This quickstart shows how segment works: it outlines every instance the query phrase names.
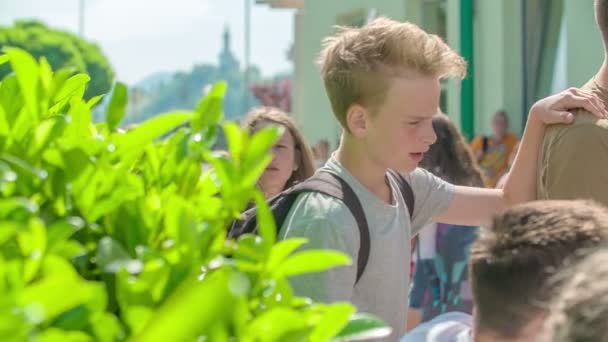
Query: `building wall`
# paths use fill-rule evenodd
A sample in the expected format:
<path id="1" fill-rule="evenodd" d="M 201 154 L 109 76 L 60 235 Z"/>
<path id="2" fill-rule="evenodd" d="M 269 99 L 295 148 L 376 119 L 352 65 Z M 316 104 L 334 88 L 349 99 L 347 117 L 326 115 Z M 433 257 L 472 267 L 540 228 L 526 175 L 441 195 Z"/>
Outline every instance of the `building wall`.
<path id="1" fill-rule="evenodd" d="M 328 139 L 334 148 L 337 144 L 339 126 L 331 111 L 315 60 L 320 52 L 322 39 L 334 33 L 334 25 L 342 18 L 353 21 L 358 21 L 367 14 L 384 15 L 400 20 L 408 20 L 418 24 L 431 32 L 436 32 L 441 23 L 433 8 L 442 0 L 350 0 L 346 1 L 306 0 L 303 9 L 299 10 L 295 19 L 295 60 L 294 115 L 302 127 L 307 138 L 313 145 L 321 139 Z M 521 133 L 527 110 L 523 100 L 523 86 L 524 72 L 522 38 L 522 2 L 518 0 L 477 0 L 474 16 L 475 128 L 475 134 L 490 134 L 491 115 L 498 109 L 505 109 L 511 118 L 511 128 L 517 135 Z M 542 82 L 541 93 L 549 93 L 558 89 L 560 85 L 579 86 L 591 78 L 601 63 L 603 57 L 602 46 L 593 16 L 592 0 L 563 0 L 562 31 L 565 36 L 561 40 L 563 58 L 556 58 L 559 49 L 551 45 L 546 53 L 550 54 L 543 66 L 549 82 Z M 460 0 L 445 0 L 445 37 L 449 45 L 459 50 L 460 44 Z M 461 98 L 459 81 L 451 80 L 446 83 L 445 111 L 459 124 L 461 116 L 460 109 Z M 560 80 L 557 85 L 552 79 Z"/>
<path id="2" fill-rule="evenodd" d="M 584 84 L 593 77 L 599 68 L 603 60 L 604 55 L 601 37 L 595 21 L 593 7 L 593 0 L 564 0 L 564 17 L 566 37 L 566 54 L 567 86 L 580 86 Z"/>
<path id="3" fill-rule="evenodd" d="M 521 26 L 521 2 L 510 0 L 492 0 L 488 1 L 478 1 L 475 16 L 475 54 L 474 58 L 475 70 L 475 133 L 490 134 L 491 115 L 497 110 L 504 109 L 508 113 L 513 131 L 519 132 L 521 128 L 522 96 L 522 65 Z"/>

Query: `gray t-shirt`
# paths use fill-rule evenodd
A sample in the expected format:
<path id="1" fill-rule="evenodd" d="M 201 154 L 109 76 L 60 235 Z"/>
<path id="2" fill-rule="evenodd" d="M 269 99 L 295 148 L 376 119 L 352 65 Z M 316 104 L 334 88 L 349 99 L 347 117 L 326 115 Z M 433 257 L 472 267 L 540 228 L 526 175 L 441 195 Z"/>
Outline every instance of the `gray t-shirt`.
<path id="1" fill-rule="evenodd" d="M 297 199 L 281 229 L 280 238 L 306 237 L 310 242 L 303 248 L 326 248 L 343 252 L 352 258 L 354 265 L 335 268 L 325 272 L 294 277 L 290 281 L 297 295 L 311 298 L 316 301 L 326 302 L 349 301 L 356 305 L 359 311 L 375 314 L 389 323 L 393 330 L 390 340 L 396 340 L 404 334 L 407 318 L 410 258 L 410 238 L 434 217 L 446 210 L 453 196 L 454 186 L 447 183 L 422 169 L 417 169 L 406 177 L 414 192 L 415 204 L 413 219 L 410 220 L 409 213 L 399 191 L 398 185 L 391 179 L 390 184 L 393 197 L 393 205 L 388 205 L 372 193 L 350 174 L 333 156 L 322 169 L 338 175 L 349 184 L 357 195 L 364 209 L 370 230 L 370 256 L 364 272 L 359 282 L 355 285 L 357 269 L 356 263 L 360 245 L 360 235 L 355 219 L 348 208 L 340 200 L 317 193 L 303 194 Z"/>

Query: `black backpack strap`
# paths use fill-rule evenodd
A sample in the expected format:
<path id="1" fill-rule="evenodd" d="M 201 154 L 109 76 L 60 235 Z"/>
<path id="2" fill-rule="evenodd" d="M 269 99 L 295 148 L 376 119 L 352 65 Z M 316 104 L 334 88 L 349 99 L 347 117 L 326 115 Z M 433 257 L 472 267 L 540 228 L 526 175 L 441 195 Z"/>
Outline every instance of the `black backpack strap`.
<path id="1" fill-rule="evenodd" d="M 368 223 L 361 203 L 354 191 L 341 177 L 329 172 L 320 171 L 307 180 L 294 186 L 291 191 L 295 193 L 312 192 L 318 192 L 341 200 L 349 209 L 354 217 L 358 227 L 360 235 L 360 245 L 357 263 L 357 275 L 356 282 L 358 282 L 364 271 L 369 258 L 370 250 L 370 235 Z"/>
<path id="2" fill-rule="evenodd" d="M 288 189 L 267 200 L 268 207 L 269 206 L 275 222 L 278 235 L 280 229 L 283 223 L 286 219 L 290 209 L 299 195 L 298 191 L 293 193 L 292 189 Z M 228 230 L 227 237 L 230 239 L 236 239 L 240 236 L 247 233 L 252 233 L 257 234 L 258 230 L 257 219 L 257 207 L 253 205 L 241 214 L 239 219 L 232 221 L 232 222 Z"/>
<path id="3" fill-rule="evenodd" d="M 407 208 L 410 215 L 410 220 L 412 220 L 414 211 L 415 199 L 413 191 L 411 187 L 403 175 L 395 170 L 389 169 L 388 174 L 392 176 L 393 179 L 397 181 L 398 186 Z"/>

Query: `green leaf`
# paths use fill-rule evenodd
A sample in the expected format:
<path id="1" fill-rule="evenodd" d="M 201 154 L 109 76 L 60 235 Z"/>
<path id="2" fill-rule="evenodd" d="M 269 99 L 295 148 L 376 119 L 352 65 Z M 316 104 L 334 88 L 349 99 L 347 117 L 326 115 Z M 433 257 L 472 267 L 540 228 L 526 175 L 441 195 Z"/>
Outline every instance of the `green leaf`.
<path id="1" fill-rule="evenodd" d="M 306 243 L 308 240 L 304 238 L 293 238 L 286 240 L 280 241 L 275 245 L 271 249 L 269 257 L 266 263 L 266 270 L 273 270 L 277 267 L 293 252 L 299 247 Z"/>
<path id="2" fill-rule="evenodd" d="M 170 132 L 181 125 L 189 121 L 193 117 L 191 112 L 177 111 L 155 117 L 145 122 L 134 129 L 124 134 L 116 133 L 111 135 L 118 152 L 122 154 L 133 153 L 137 153 L 142 150 L 150 143 L 156 139 Z"/>
<path id="3" fill-rule="evenodd" d="M 49 115 L 54 115 L 59 113 L 63 113 L 65 109 L 64 107 L 68 104 L 70 97 L 66 98 L 58 99 L 57 94 L 63 89 L 66 82 L 74 73 L 74 71 L 69 69 L 62 69 L 57 71 L 53 74 L 53 78 L 49 93 L 49 96 L 51 100 L 51 108 L 49 108 Z"/>
<path id="4" fill-rule="evenodd" d="M 53 326 L 59 328 L 67 330 L 83 330 L 86 328 L 91 312 L 85 305 L 79 305 L 63 313 L 55 319 L 52 323 Z"/>
<path id="5" fill-rule="evenodd" d="M 285 336 L 308 328 L 304 315 L 295 310 L 287 308 L 276 307 L 256 317 L 249 325 L 246 335 L 254 340 L 278 341 L 282 341 Z"/>
<path id="6" fill-rule="evenodd" d="M 55 116 L 44 120 L 36 127 L 33 133 L 33 139 L 31 143 L 28 147 L 29 151 L 28 155 L 32 158 L 45 150 L 48 145 L 59 137 L 63 130 L 66 124 L 65 116 Z"/>
<path id="7" fill-rule="evenodd" d="M 47 232 L 41 220 L 37 219 L 33 219 L 29 222 L 27 231 L 22 231 L 16 236 L 22 253 L 25 257 L 25 270 L 24 279 L 28 281 L 32 280 L 36 275 L 42 262 L 42 259 L 45 253 L 47 244 Z"/>
<path id="8" fill-rule="evenodd" d="M 4 244 L 4 243 L 10 239 L 12 239 L 21 228 L 21 225 L 16 223 L 17 222 L 5 221 L 0 221 L 0 245 Z"/>
<path id="9" fill-rule="evenodd" d="M 143 329 L 148 322 L 153 313 L 153 309 L 143 306 L 134 306 L 124 309 L 123 308 L 126 322 L 134 335 L 141 333 Z"/>
<path id="10" fill-rule="evenodd" d="M 349 257 L 341 252 L 326 250 L 305 250 L 294 255 L 285 260 L 273 273 L 273 277 L 278 278 L 295 276 L 307 273 L 322 272 L 334 267 L 341 266 L 350 265 L 351 261 Z"/>
<path id="11" fill-rule="evenodd" d="M 34 214 L 38 212 L 39 208 L 37 204 L 31 200 L 27 198 L 21 197 L 14 197 L 10 198 L 0 198 L 0 218 L 4 219 L 9 217 L 13 215 L 17 212 L 30 214 Z"/>
<path id="12" fill-rule="evenodd" d="M 277 140 L 282 136 L 284 129 L 282 126 L 277 127 L 275 126 L 270 126 L 262 129 L 255 133 L 251 138 L 247 149 L 245 163 L 246 164 L 258 162 L 262 159 L 269 153 L 270 149 Z"/>
<path id="13" fill-rule="evenodd" d="M 97 246 L 96 260 L 99 268 L 105 272 L 112 273 L 116 273 L 124 268 L 130 273 L 139 273 L 143 269 L 143 265 L 140 261 L 132 259 L 130 255 L 126 251 L 119 243 L 110 237 L 104 237 L 99 242 Z"/>
<path id="14" fill-rule="evenodd" d="M 90 336 L 83 332 L 75 331 L 68 331 L 60 329 L 54 328 L 50 328 L 44 330 L 35 336 L 35 341 L 40 342 L 57 342 L 61 341 L 70 342 L 92 342 L 93 340 Z"/>
<path id="15" fill-rule="evenodd" d="M 30 116 L 36 121 L 38 117 L 38 95 L 39 67 L 35 59 L 28 53 L 22 49 L 5 47 L 4 50 L 8 56 L 13 70 L 15 71 L 19 85 L 25 104 Z"/>
<path id="16" fill-rule="evenodd" d="M 258 236 L 254 234 L 246 234 L 239 237 L 237 244 L 238 248 L 237 249 L 234 256 L 240 259 L 258 261 L 263 260 L 265 256 L 262 252 L 262 239 Z"/>
<path id="17" fill-rule="evenodd" d="M 52 69 L 47 59 L 44 56 L 40 58 L 40 80 L 44 90 L 45 90 L 45 93 L 48 93 L 51 87 L 53 75 Z M 46 106 L 41 108 L 46 109 Z M 45 96 L 48 95 L 48 94 L 45 94 Z"/>
<path id="18" fill-rule="evenodd" d="M 53 100 L 57 103 L 65 101 L 69 101 L 71 98 L 78 99 L 82 99 L 87 84 L 90 80 L 90 76 L 83 74 L 76 74 L 66 80 L 56 94 Z"/>
<path id="19" fill-rule="evenodd" d="M 254 200 L 256 205 L 257 211 L 257 221 L 259 234 L 262 238 L 263 242 L 263 251 L 265 254 L 269 252 L 272 245 L 275 243 L 277 235 L 277 229 L 272 212 L 266 200 L 260 191 L 256 191 L 254 194 Z"/>
<path id="20" fill-rule="evenodd" d="M 3 153 L 0 153 L 0 160 L 5 161 L 15 167 L 15 171 L 20 170 L 30 174 L 30 175 L 40 179 L 46 179 L 48 175 L 47 171 L 37 168 L 25 161 L 17 157 Z"/>
<path id="21" fill-rule="evenodd" d="M 323 315 L 313 322 L 315 327 L 309 336 L 309 340 L 312 342 L 322 342 L 327 341 L 339 334 L 349 321 L 350 316 L 357 310 L 352 304 L 346 303 L 339 303 L 329 306 Z"/>
<path id="22" fill-rule="evenodd" d="M 389 336 L 392 330 L 384 321 L 377 317 L 369 314 L 355 314 L 347 324 L 337 336 L 337 339 L 331 341 L 358 340 L 374 340 Z"/>
<path id="23" fill-rule="evenodd" d="M 232 157 L 233 158 L 238 161 L 242 159 L 241 158 L 246 141 L 247 137 L 246 132 L 243 132 L 237 124 L 233 122 L 226 122 L 223 126 L 229 149 L 229 152 Z"/>
<path id="24" fill-rule="evenodd" d="M 10 129 L 6 112 L 3 107 L 1 103 L 0 104 L 0 136 L 4 137 L 9 135 L 10 131 Z M 1 89 L 1 84 L 0 87 Z"/>
<path id="25" fill-rule="evenodd" d="M 88 101 L 87 101 L 86 105 L 91 109 L 96 105 L 103 99 L 105 95 L 98 95 L 93 97 Z"/>
<path id="26" fill-rule="evenodd" d="M 193 118 L 192 127 L 193 131 L 197 132 L 214 125 L 218 124 L 222 117 L 222 101 L 226 93 L 227 86 L 227 82 L 217 82 L 207 95 L 201 101 L 198 105 L 196 111 L 197 115 Z"/>
<path id="27" fill-rule="evenodd" d="M 15 75 L 11 75 L 6 77 L 0 85 L 0 104 L 4 109 L 4 113 L 9 126 L 12 127 L 19 117 L 22 116 L 29 117 L 22 113 L 24 108 L 24 101 L 19 86 L 18 81 Z M 30 126 L 35 123 L 30 120 L 26 120 Z"/>
<path id="28" fill-rule="evenodd" d="M 70 120 L 67 126 L 65 134 L 68 143 L 66 145 L 74 146 L 83 145 L 83 150 L 89 144 L 84 144 L 87 140 L 91 140 L 92 136 L 91 132 L 92 126 L 92 117 L 90 109 L 82 99 L 74 98 L 70 103 L 70 107 L 69 114 Z"/>
<path id="29" fill-rule="evenodd" d="M 30 316 L 41 322 L 50 321 L 76 307 L 83 304 L 93 308 L 91 305 L 98 301 L 105 293 L 103 285 L 84 281 L 80 279 L 70 263 L 63 259 L 53 256 L 47 256 L 44 261 L 43 272 L 44 277 L 27 287 L 19 293 L 18 302 L 27 312 L 31 312 Z M 97 307 L 104 305 L 102 301 Z"/>
<path id="30" fill-rule="evenodd" d="M 109 313 L 103 312 L 98 312 L 93 314 L 90 320 L 91 329 L 96 337 L 95 341 L 104 342 L 111 342 L 124 340 L 124 333 L 121 324 L 116 317 Z"/>
<path id="31" fill-rule="evenodd" d="M 48 228 L 48 245 L 50 251 L 55 251 L 58 246 L 63 243 L 67 241 L 70 237 L 80 229 L 84 228 L 85 222 L 79 217 L 71 217 L 56 222 Z"/>
<path id="32" fill-rule="evenodd" d="M 234 272 L 224 268 L 205 275 L 202 280 L 189 279 L 182 284 L 173 293 L 150 318 L 140 334 L 134 336 L 133 341 L 182 341 L 191 340 L 210 329 L 216 322 L 228 321 L 237 303 L 237 299 L 230 289 L 229 285 Z"/>
<path id="33" fill-rule="evenodd" d="M 281 130 L 274 127 L 268 127 L 270 128 L 265 128 L 253 135 L 249 142 L 245 152 L 242 166 L 245 172 L 241 181 L 241 183 L 244 187 L 248 187 L 254 185 L 263 173 L 265 169 L 272 160 L 272 157 L 269 152 L 270 149 L 280 136 Z"/>
<path id="34" fill-rule="evenodd" d="M 0 65 L 7 63 L 9 60 L 9 59 L 8 55 L 4 54 L 0 55 Z"/>
<path id="35" fill-rule="evenodd" d="M 106 115 L 106 120 L 109 130 L 113 132 L 117 129 L 121 122 L 125 114 L 128 98 L 127 91 L 127 87 L 122 83 L 118 82 L 115 86 Z"/>
<path id="36" fill-rule="evenodd" d="M 64 241 L 55 245 L 53 249 L 48 252 L 53 253 L 66 259 L 72 259 L 76 257 L 84 255 L 87 251 L 81 244 L 76 241 L 72 240 L 67 240 L 69 241 Z"/>

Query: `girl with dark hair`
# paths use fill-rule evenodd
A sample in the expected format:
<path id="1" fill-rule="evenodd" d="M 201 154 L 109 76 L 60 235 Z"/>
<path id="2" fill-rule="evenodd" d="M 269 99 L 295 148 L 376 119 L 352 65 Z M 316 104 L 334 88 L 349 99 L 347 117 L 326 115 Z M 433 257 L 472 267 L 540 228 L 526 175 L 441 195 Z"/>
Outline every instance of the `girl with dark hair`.
<path id="1" fill-rule="evenodd" d="M 245 118 L 242 126 L 253 133 L 264 127 L 271 125 L 277 125 L 283 127 L 284 131 L 281 137 L 274 145 L 271 150 L 273 156 L 273 160 L 267 167 L 258 182 L 258 183 L 266 198 L 268 199 L 299 182 L 311 177 L 315 171 L 314 162 L 311 151 L 302 134 L 291 117 L 286 113 L 279 109 L 271 107 L 259 107 L 249 112 Z"/>

